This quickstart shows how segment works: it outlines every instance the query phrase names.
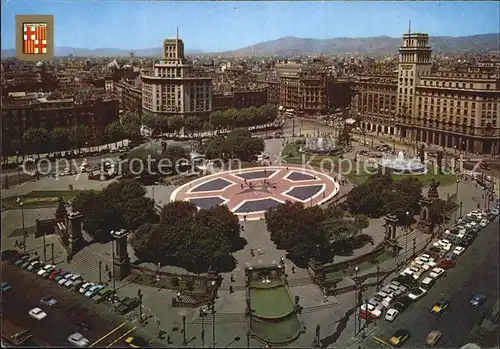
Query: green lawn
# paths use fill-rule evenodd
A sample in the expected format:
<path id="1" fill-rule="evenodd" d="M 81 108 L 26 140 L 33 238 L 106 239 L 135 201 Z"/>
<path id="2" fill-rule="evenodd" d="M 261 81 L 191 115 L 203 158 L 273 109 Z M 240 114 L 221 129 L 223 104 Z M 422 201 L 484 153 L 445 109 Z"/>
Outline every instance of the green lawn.
<path id="1" fill-rule="evenodd" d="M 255 310 L 254 314 L 260 318 L 269 319 L 278 319 L 286 316 L 294 311 L 294 305 L 285 286 L 282 286 L 270 289 L 266 289 L 250 288 L 249 293 L 252 310 Z"/>
<path id="2" fill-rule="evenodd" d="M 251 321 L 251 330 L 258 338 L 265 342 L 273 344 L 287 344 L 295 340 L 300 335 L 301 325 L 296 315 L 294 314 L 289 317 L 278 322 L 273 322 L 261 321 L 253 319 Z"/>
<path id="3" fill-rule="evenodd" d="M 31 191 L 30 193 L 19 196 L 23 203 L 24 207 L 52 204 L 57 204 L 59 197 L 62 197 L 65 202 L 67 202 L 76 196 L 78 191 L 74 190 L 56 190 L 54 191 Z M 6 208 L 12 208 L 20 206 L 17 202 L 17 196 L 12 196 L 14 197 L 9 197 L 2 200 L 2 205 Z"/>

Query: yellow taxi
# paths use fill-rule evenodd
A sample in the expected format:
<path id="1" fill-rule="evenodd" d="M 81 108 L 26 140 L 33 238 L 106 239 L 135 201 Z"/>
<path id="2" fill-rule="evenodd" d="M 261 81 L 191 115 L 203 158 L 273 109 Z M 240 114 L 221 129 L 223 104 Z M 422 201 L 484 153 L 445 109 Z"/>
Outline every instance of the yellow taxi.
<path id="1" fill-rule="evenodd" d="M 438 343 L 442 336 L 442 333 L 439 331 L 431 331 L 428 335 L 426 339 L 426 344 L 427 346 L 432 347 L 436 345 Z"/>
<path id="2" fill-rule="evenodd" d="M 445 300 L 442 300 L 434 304 L 431 310 L 432 313 L 436 314 L 440 314 L 446 309 L 449 307 L 449 302 Z"/>
<path id="3" fill-rule="evenodd" d="M 392 346 L 396 347 L 400 347 L 401 346 L 410 339 L 411 336 L 408 330 L 400 329 L 393 334 L 389 340 L 389 342 Z"/>
<path id="4" fill-rule="evenodd" d="M 129 336 L 125 339 L 125 343 L 129 346 L 127 347 L 136 348 L 142 348 L 151 347 L 151 345 L 146 341 L 141 338 Z"/>

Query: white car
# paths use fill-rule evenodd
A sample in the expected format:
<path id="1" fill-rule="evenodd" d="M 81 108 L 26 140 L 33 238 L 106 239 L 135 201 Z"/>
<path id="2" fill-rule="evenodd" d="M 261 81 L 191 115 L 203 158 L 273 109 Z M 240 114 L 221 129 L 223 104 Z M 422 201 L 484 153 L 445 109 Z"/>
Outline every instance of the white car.
<path id="1" fill-rule="evenodd" d="M 90 297 L 97 291 L 104 287 L 103 285 L 95 285 L 91 287 L 85 293 L 85 297 L 89 298 Z"/>
<path id="2" fill-rule="evenodd" d="M 75 347 L 84 348 L 88 347 L 89 343 L 90 343 L 88 339 L 84 337 L 81 333 L 76 332 L 76 333 L 71 334 L 67 339 L 67 341 Z"/>
<path id="3" fill-rule="evenodd" d="M 425 270 L 423 268 L 415 267 L 417 266 L 412 266 L 410 267 L 405 269 L 401 274 L 403 275 L 407 275 L 412 276 L 415 280 L 419 279 Z"/>
<path id="4" fill-rule="evenodd" d="M 53 265 L 48 264 L 43 267 L 37 272 L 37 275 L 42 277 L 49 273 L 49 271 L 56 267 Z"/>
<path id="5" fill-rule="evenodd" d="M 430 269 L 431 267 L 430 265 L 423 261 L 418 258 L 411 263 L 411 265 L 416 267 L 419 268 L 424 269 L 426 271 Z"/>
<path id="6" fill-rule="evenodd" d="M 46 313 L 41 310 L 43 309 L 38 308 L 34 308 L 29 311 L 29 316 L 37 320 L 42 320 L 47 317 L 47 315 Z"/>
<path id="7" fill-rule="evenodd" d="M 461 246 L 456 246 L 452 253 L 458 256 L 462 254 L 465 250 L 465 248 Z"/>
<path id="8" fill-rule="evenodd" d="M 482 219 L 480 223 L 480 226 L 484 228 L 484 227 L 488 227 L 487 226 L 489 223 L 490 222 L 486 219 Z"/>
<path id="9" fill-rule="evenodd" d="M 427 292 L 428 291 L 421 287 L 414 289 L 408 294 L 408 297 L 414 301 L 416 301 L 423 297 Z"/>
<path id="10" fill-rule="evenodd" d="M 490 213 L 495 216 L 498 216 L 499 214 L 499 210 L 495 208 L 491 210 L 490 209 Z"/>
<path id="11" fill-rule="evenodd" d="M 58 284 L 62 286 L 72 277 L 73 277 L 73 274 L 66 274 L 68 275 L 64 275 L 58 282 Z"/>
<path id="12" fill-rule="evenodd" d="M 399 311 L 393 308 L 391 308 L 386 312 L 385 319 L 386 320 L 390 322 L 394 321 L 394 319 L 398 316 L 399 312 Z"/>
<path id="13" fill-rule="evenodd" d="M 449 251 L 450 250 L 452 245 L 450 241 L 446 239 L 441 239 L 434 243 L 433 244 L 434 247 L 437 247 L 443 250 Z"/>
<path id="14" fill-rule="evenodd" d="M 421 285 L 421 287 L 427 290 L 431 288 L 435 283 L 436 279 L 430 277 L 426 277 L 422 280 Z"/>
<path id="15" fill-rule="evenodd" d="M 79 291 L 80 294 L 83 294 L 87 292 L 91 287 L 95 286 L 95 283 L 89 282 L 84 283 L 80 288 Z"/>
<path id="16" fill-rule="evenodd" d="M 446 274 L 446 270 L 445 270 L 441 268 L 435 268 L 433 269 L 432 269 L 429 275 L 430 277 L 434 279 L 438 279 L 442 276 Z"/>
<path id="17" fill-rule="evenodd" d="M 72 277 L 67 279 L 67 280 L 64 284 L 65 287 L 70 288 L 71 288 L 74 283 L 82 277 L 79 275 L 72 275 Z"/>
<path id="18" fill-rule="evenodd" d="M 43 263 L 37 260 L 38 261 L 33 261 L 32 264 L 31 262 L 27 268 L 28 271 L 34 271 L 40 268 L 43 264 Z"/>
<path id="19" fill-rule="evenodd" d="M 372 304 L 366 303 L 361 306 L 361 311 L 366 311 L 370 313 L 374 316 L 378 318 L 381 317 L 382 313 L 381 309 L 378 307 L 376 307 Z"/>

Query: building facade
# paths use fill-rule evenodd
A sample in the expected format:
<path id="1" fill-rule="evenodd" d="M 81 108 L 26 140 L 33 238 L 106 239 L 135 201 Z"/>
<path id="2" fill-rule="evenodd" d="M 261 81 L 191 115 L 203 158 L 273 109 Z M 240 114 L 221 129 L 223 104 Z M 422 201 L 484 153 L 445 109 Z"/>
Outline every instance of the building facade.
<path id="1" fill-rule="evenodd" d="M 357 100 L 357 114 L 365 131 L 392 135 L 416 144 L 420 142 L 477 153 L 499 154 L 500 130 L 500 76 L 498 70 L 485 72 L 481 67 L 469 67 L 459 70 L 437 70 L 432 67 L 428 34 L 410 33 L 403 36 L 403 44 L 399 51 L 399 60 L 397 72 L 387 76 L 363 76 L 356 82 Z"/>
<path id="2" fill-rule="evenodd" d="M 121 110 L 139 114 L 140 116 L 142 109 L 142 89 L 130 83 L 123 81 L 113 83 L 113 94 L 117 97 L 119 101 L 119 105 Z"/>
<path id="3" fill-rule="evenodd" d="M 223 111 L 229 109 L 239 109 L 248 108 L 252 106 L 258 107 L 264 105 L 268 103 L 268 93 L 266 88 L 262 89 L 243 91 L 237 91 L 229 93 L 213 93 L 213 111 Z"/>
<path id="4" fill-rule="evenodd" d="M 184 117 L 189 116 L 208 117 L 212 109 L 212 78 L 209 77 L 197 76 L 193 73 L 193 64 L 187 61 L 184 55 L 184 45 L 182 40 L 177 39 L 165 39 L 163 45 L 163 58 L 160 62 L 154 63 L 152 70 L 144 70 L 141 75 L 142 85 L 142 107 L 143 113 L 150 113 L 164 115 L 179 115 Z"/>
<path id="5" fill-rule="evenodd" d="M 44 128 L 50 131 L 57 127 L 70 129 L 75 126 L 84 125 L 88 127 L 97 139 L 104 136 L 105 127 L 111 123 L 119 119 L 118 99 L 109 98 L 99 98 L 80 100 L 75 100 L 74 98 L 56 99 L 49 99 L 45 97 L 31 96 L 26 96 L 8 97 L 2 98 L 2 150 L 4 155 L 15 153 L 14 142 L 22 145 L 22 136 L 29 128 Z"/>

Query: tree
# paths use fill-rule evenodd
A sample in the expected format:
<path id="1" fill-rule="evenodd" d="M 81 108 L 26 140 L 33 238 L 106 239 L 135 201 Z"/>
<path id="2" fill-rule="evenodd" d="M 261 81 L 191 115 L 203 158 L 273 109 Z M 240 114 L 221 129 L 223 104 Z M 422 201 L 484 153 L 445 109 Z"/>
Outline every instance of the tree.
<path id="1" fill-rule="evenodd" d="M 340 145 L 345 146 L 347 146 L 351 144 L 351 128 L 349 125 L 345 124 L 344 125 L 340 133 L 339 138 L 338 140 Z"/>
<path id="2" fill-rule="evenodd" d="M 323 225 L 324 217 L 324 211 L 319 207 L 306 207 L 301 203 L 295 203 L 287 202 L 268 210 L 265 214 L 266 223 L 268 230 L 271 234 L 271 239 L 276 245 L 278 249 L 284 249 L 288 252 L 289 258 L 299 265 L 306 265 L 308 261 L 313 255 L 317 246 L 325 246 L 327 241 L 327 236 Z"/>
<path id="3" fill-rule="evenodd" d="M 421 163 L 424 164 L 425 162 L 425 147 L 423 143 L 420 147 L 419 152 L 419 158 Z"/>
<path id="4" fill-rule="evenodd" d="M 53 147 L 52 150 L 55 151 L 60 151 L 64 150 L 69 149 L 71 141 L 70 133 L 69 133 L 68 129 L 59 127 L 53 129 L 50 134 L 50 138 L 51 138 L 53 143 Z"/>
<path id="5" fill-rule="evenodd" d="M 71 138 L 75 148 L 80 150 L 82 147 L 89 143 L 89 139 L 90 139 L 92 133 L 88 126 L 82 125 L 77 125 L 79 126 L 74 126 L 71 130 Z"/>
<path id="6" fill-rule="evenodd" d="M 125 133 L 124 129 L 122 125 L 119 121 L 116 121 L 106 126 L 105 131 L 105 133 L 107 137 L 110 141 L 115 143 L 124 139 L 125 137 Z"/>
<path id="7" fill-rule="evenodd" d="M 448 214 L 454 209 L 456 208 L 454 203 L 450 202 L 440 199 L 434 199 L 430 205 L 429 214 L 430 221 L 435 225 L 438 225 L 446 222 Z"/>
<path id="8" fill-rule="evenodd" d="M 199 210 L 192 202 L 170 202 L 162 208 L 159 224 L 151 226 L 142 226 L 137 229 L 131 242 L 137 256 L 143 261 L 167 263 L 180 266 L 195 272 L 206 272 L 210 264 L 226 270 L 229 261 L 234 268 L 234 261 L 231 255 L 236 249 L 234 243 L 240 240 L 240 230 L 238 218 L 225 206 L 219 206 L 206 210 Z"/>
<path id="9" fill-rule="evenodd" d="M 363 214 L 358 214 L 354 216 L 354 225 L 358 234 L 359 234 L 365 229 L 369 227 L 369 221 L 368 216 L 367 216 Z"/>
<path id="10" fill-rule="evenodd" d="M 120 121 L 122 126 L 123 134 L 124 137 L 131 140 L 138 140 L 140 137 L 140 132 L 141 122 L 139 118 L 134 114 L 127 112 L 121 117 Z"/>
<path id="11" fill-rule="evenodd" d="M 30 128 L 23 134 L 22 139 L 29 153 L 37 153 L 37 154 L 45 152 L 50 148 L 50 133 L 44 128 L 39 127 L 37 128 Z"/>
<path id="12" fill-rule="evenodd" d="M 162 166 L 161 170 L 163 174 L 176 174 L 179 172 L 184 170 L 184 167 L 188 165 L 190 161 L 190 152 L 184 147 L 177 145 L 170 145 L 165 148 L 160 155 L 160 159 L 165 159 L 161 162 L 165 164 L 165 166 Z"/>

